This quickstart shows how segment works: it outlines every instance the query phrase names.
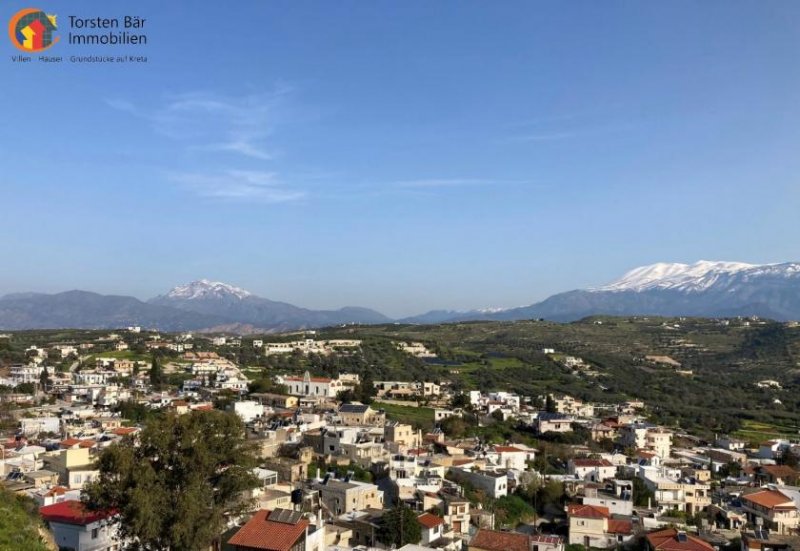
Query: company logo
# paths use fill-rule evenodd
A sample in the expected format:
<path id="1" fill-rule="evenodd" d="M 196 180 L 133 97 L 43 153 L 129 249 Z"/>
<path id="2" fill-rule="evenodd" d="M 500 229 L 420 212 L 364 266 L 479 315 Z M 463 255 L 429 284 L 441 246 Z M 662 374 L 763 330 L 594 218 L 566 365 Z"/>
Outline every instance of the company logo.
<path id="1" fill-rule="evenodd" d="M 18 49 L 27 52 L 39 52 L 47 49 L 60 40 L 55 34 L 57 27 L 55 15 L 48 15 L 40 9 L 30 8 L 17 12 L 11 19 L 9 26 L 9 35 L 12 42 Z"/>

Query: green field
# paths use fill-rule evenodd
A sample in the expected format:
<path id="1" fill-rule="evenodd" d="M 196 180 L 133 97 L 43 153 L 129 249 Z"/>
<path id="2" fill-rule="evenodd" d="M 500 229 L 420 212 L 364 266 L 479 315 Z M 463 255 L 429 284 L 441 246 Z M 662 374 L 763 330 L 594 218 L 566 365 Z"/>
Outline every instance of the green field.
<path id="1" fill-rule="evenodd" d="M 747 442 L 752 446 L 755 446 L 766 441 L 773 439 L 780 439 L 797 438 L 800 431 L 800 427 L 795 427 L 755 421 L 751 420 L 742 420 L 742 427 L 733 434 L 733 436 Z"/>
<path id="2" fill-rule="evenodd" d="M 386 413 L 388 419 L 410 424 L 423 429 L 429 429 L 433 427 L 434 417 L 434 410 L 430 408 L 404 406 L 382 402 L 376 402 L 372 404 L 373 409 L 383 409 Z"/>

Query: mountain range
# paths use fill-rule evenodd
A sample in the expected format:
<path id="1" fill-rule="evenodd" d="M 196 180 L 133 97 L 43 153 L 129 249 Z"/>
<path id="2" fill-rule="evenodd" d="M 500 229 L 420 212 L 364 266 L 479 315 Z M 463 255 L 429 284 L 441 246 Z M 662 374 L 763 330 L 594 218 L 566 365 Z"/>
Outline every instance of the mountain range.
<path id="1" fill-rule="evenodd" d="M 710 317 L 757 316 L 781 320 L 800 319 L 800 263 L 756 265 L 736 262 L 700 261 L 694 264 L 660 263 L 634 269 L 607 285 L 557 294 L 535 304 L 516 308 L 461 311 L 435 310 L 416 316 L 395 320 L 369 308 L 347 307 L 336 310 L 312 310 L 260 297 L 240 288 L 220 282 L 201 280 L 175 287 L 166 294 L 144 301 L 128 296 L 103 295 L 77 290 L 54 294 L 20 293 L 0 296 L 0 329 L 11 330 L 57 328 L 116 328 L 135 325 L 167 331 L 194 330 L 223 330 L 235 332 L 265 331 L 269 332 L 347 324 L 373 324 L 390 322 L 427 324 L 475 320 L 512 320 L 540 318 L 556 321 L 571 321 L 592 315 L 649 315 Z"/>

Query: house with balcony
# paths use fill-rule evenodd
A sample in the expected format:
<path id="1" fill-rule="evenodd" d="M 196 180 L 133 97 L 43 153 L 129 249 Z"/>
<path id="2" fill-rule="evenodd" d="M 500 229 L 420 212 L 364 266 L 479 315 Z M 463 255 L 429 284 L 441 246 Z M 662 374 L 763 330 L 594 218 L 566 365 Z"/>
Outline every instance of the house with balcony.
<path id="1" fill-rule="evenodd" d="M 766 488 L 742 495 L 740 499 L 743 511 L 747 518 L 749 524 L 758 525 L 781 534 L 788 534 L 797 530 L 800 525 L 800 513 L 796 504 L 792 497 L 776 489 Z"/>
<path id="2" fill-rule="evenodd" d="M 605 549 L 616 547 L 630 541 L 633 537 L 633 528 L 630 520 L 613 518 L 608 508 L 581 504 L 570 504 L 567 509 L 569 528 L 568 544 L 576 544 L 583 545 L 587 550 L 591 547 Z"/>
<path id="3" fill-rule="evenodd" d="M 617 467 L 605 459 L 579 458 L 575 458 L 568 461 L 568 473 L 578 478 L 592 482 L 601 482 L 612 479 L 616 476 L 617 471 Z"/>

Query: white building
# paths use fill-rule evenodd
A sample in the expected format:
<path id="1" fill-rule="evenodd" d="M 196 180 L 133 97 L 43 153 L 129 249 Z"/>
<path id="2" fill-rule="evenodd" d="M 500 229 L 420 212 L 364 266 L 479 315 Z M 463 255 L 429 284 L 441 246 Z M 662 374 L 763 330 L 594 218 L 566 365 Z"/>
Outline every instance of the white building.
<path id="1" fill-rule="evenodd" d="M 111 378 L 118 376 L 117 372 L 111 371 L 104 371 L 84 370 L 79 372 L 73 373 L 73 381 L 78 385 L 106 385 Z"/>
<path id="2" fill-rule="evenodd" d="M 448 470 L 453 476 L 456 481 L 467 481 L 475 488 L 483 490 L 488 496 L 496 499 L 508 495 L 508 474 L 504 471 L 471 471 L 473 470 L 457 467 L 452 467 Z"/>
<path id="3" fill-rule="evenodd" d="M 87 512 L 81 502 L 76 500 L 69 500 L 42 507 L 39 511 L 40 515 L 50 525 L 58 549 L 70 549 L 74 551 L 112 551 L 118 549 L 121 544 L 118 534 L 118 524 L 107 522 L 108 514 Z"/>
<path id="4" fill-rule="evenodd" d="M 303 377 L 282 377 L 278 383 L 286 385 L 289 394 L 298 396 L 328 398 L 335 398 L 338 393 L 344 390 L 344 385 L 341 380 L 321 377 L 311 377 L 307 370 Z"/>
<path id="5" fill-rule="evenodd" d="M 616 476 L 617 467 L 605 459 L 589 459 L 575 458 L 568 461 L 568 472 L 578 478 L 593 482 L 601 482 L 612 479 Z"/>
<path id="6" fill-rule="evenodd" d="M 9 377 L 15 386 L 20 384 L 29 383 L 38 384 L 42 373 L 45 367 L 40 365 L 13 365 L 10 369 L 10 373 Z M 55 369 L 51 368 L 47 370 L 52 373 Z"/>
<path id="7" fill-rule="evenodd" d="M 247 401 L 234 402 L 233 407 L 234 412 L 246 423 L 250 422 L 256 419 L 264 416 L 265 410 L 264 406 L 254 401 L 249 400 Z"/>

